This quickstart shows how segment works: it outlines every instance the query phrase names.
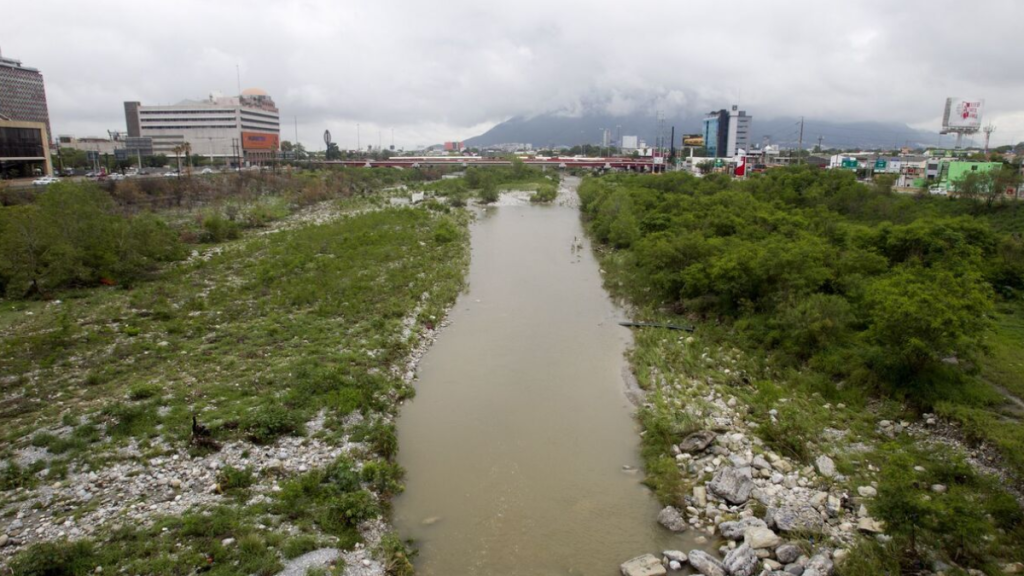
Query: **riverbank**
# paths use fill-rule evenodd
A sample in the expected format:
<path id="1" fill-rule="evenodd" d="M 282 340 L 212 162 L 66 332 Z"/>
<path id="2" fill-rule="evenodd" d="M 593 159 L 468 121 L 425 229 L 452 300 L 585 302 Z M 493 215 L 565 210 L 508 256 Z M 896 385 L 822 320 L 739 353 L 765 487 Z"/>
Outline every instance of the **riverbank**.
<path id="1" fill-rule="evenodd" d="M 914 411 L 910 403 L 826 377 L 811 367 L 794 365 L 782 351 L 774 351 L 758 339 L 787 343 L 783 323 L 770 324 L 776 332 L 760 333 L 766 315 L 751 298 L 765 288 L 750 283 L 764 262 L 768 279 L 792 291 L 814 284 L 789 283 L 785 273 L 816 275 L 817 260 L 809 256 L 780 272 L 768 254 L 752 261 L 766 235 L 781 229 L 799 239 L 809 213 L 759 215 L 745 227 L 741 221 L 755 212 L 756 200 L 740 200 L 741 190 L 715 189 L 719 182 L 653 181 L 655 177 L 636 177 L 593 188 L 583 202 L 591 232 L 609 243 L 596 246 L 608 290 L 631 306 L 634 320 L 697 325 L 694 335 L 655 328 L 637 328 L 630 363 L 644 397 L 639 410 L 647 481 L 665 506 L 657 519 L 668 529 L 700 533 L 720 547 L 716 555 L 685 551 L 637 550 L 638 557 L 622 566 L 623 574 L 660 574 L 682 568 L 708 575 L 771 574 L 842 575 L 894 574 L 911 569 L 920 574 L 998 574 L 1022 571 L 1021 509 L 1012 490 L 1015 469 L 1011 465 L 993 475 L 991 451 L 957 441 L 956 424 L 934 413 Z M 722 202 L 705 221 L 681 208 Z M 661 296 L 663 286 L 680 286 L 685 281 L 685 303 Z M 829 344 L 828 324 L 813 325 L 808 329 Z M 703 276 L 682 271 L 692 262 L 706 262 Z M 751 243 L 746 254 L 726 252 L 742 244 L 740 238 Z M 748 300 L 731 301 L 724 290 L 735 290 Z M 746 319 L 738 323 L 729 314 L 715 315 L 713 306 Z M 713 260 L 724 251 L 734 260 Z M 702 293 L 701 280 L 716 287 Z M 848 201 L 861 191 L 846 190 Z"/>
<path id="2" fill-rule="evenodd" d="M 2 341 L 4 438 L 0 508 L 0 554 L 8 571 L 23 573 L 39 570 L 190 574 L 200 567 L 218 574 L 275 574 L 295 558 L 308 564 L 311 551 L 321 569 L 330 563 L 349 574 L 379 573 L 402 564 L 405 550 L 385 521 L 391 496 L 401 490 L 401 469 L 393 463 L 395 449 L 393 418 L 400 402 L 414 394 L 409 384 L 417 362 L 463 286 L 468 257 L 467 214 L 437 206 L 363 211 L 363 202 L 331 202 L 308 209 L 272 228 L 202 250 L 131 290 L 101 288 L 70 291 L 51 301 L 3 301 L 0 323 Z"/>

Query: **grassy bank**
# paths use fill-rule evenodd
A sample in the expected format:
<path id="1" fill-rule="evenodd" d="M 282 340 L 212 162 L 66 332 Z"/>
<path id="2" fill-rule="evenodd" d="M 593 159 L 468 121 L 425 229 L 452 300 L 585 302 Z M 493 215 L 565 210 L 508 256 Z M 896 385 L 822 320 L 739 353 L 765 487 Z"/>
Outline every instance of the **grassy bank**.
<path id="1" fill-rule="evenodd" d="M 401 470 L 392 463 L 396 449 L 392 418 L 400 401 L 413 393 L 405 378 L 407 358 L 420 339 L 437 325 L 463 285 L 469 250 L 465 214 L 419 209 L 358 210 L 376 201 L 348 199 L 329 211 L 334 215 L 261 233 L 241 234 L 156 271 L 133 287 L 59 288 L 48 300 L 0 300 L 0 352 L 3 423 L 0 515 L 39 527 L 54 542 L 27 547 L 9 563 L 17 574 L 81 574 L 101 566 L 109 572 L 189 574 L 207 566 L 216 574 L 273 574 L 285 559 L 327 544 L 351 550 L 387 511 L 389 496 L 401 490 Z M 85 522 L 98 522 L 72 544 L 58 536 Z M 138 479 L 153 478 L 153 493 L 135 493 L 125 486 Z M 380 544 L 392 558 L 402 549 L 387 536 Z M 137 510 L 155 509 L 147 522 L 135 522 Z M 277 456 L 285 448 L 302 459 L 296 463 Z M 92 493 L 88 499 L 65 491 L 70 485 Z M 110 492 L 128 497 L 123 503 L 104 496 Z"/>
<path id="2" fill-rule="evenodd" d="M 1024 427 L 999 389 L 1020 390 L 1021 377 L 1013 351 L 1020 341 L 1018 292 L 1021 286 L 1019 240 L 1013 233 L 1024 214 L 1017 206 L 980 207 L 960 200 L 900 197 L 858 184 L 843 174 L 792 169 L 740 183 L 716 178 L 695 179 L 687 176 L 613 176 L 586 180 L 580 191 L 588 231 L 596 238 L 608 288 L 632 308 L 637 320 L 697 325 L 693 336 L 660 329 L 637 329 L 631 361 L 641 387 L 649 394 L 640 412 L 647 480 L 663 503 L 686 508 L 692 488 L 709 480 L 708 473 L 681 465 L 671 449 L 689 433 L 703 429 L 755 434 L 754 454 L 778 454 L 810 470 L 819 454 L 833 457 L 842 479 L 820 488 L 831 493 L 850 493 L 870 514 L 885 521 L 889 545 L 864 537 L 839 568 L 842 574 L 892 574 L 940 562 L 999 575 L 1003 563 L 1024 560 L 1021 507 L 996 479 L 967 465 L 963 449 L 930 440 L 934 411 L 960 424 L 970 437 L 996 447 L 1010 479 L 1020 478 Z M 878 498 L 857 498 L 857 487 L 877 487 Z"/>

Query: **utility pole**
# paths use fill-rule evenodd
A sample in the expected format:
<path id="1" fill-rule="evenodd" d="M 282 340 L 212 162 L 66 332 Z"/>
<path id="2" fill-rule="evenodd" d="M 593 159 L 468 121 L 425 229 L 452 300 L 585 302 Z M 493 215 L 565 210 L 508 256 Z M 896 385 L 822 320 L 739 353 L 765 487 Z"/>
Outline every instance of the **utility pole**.
<path id="1" fill-rule="evenodd" d="M 361 152 L 360 128 L 360 124 L 358 122 L 357 124 L 357 152 Z"/>
<path id="2" fill-rule="evenodd" d="M 802 163 L 802 154 L 803 150 L 802 145 L 804 129 L 804 118 L 802 115 L 800 122 L 800 127 L 798 149 L 798 163 Z"/>
<path id="3" fill-rule="evenodd" d="M 818 141 L 818 145 L 817 147 L 819 152 L 823 151 L 822 150 L 822 145 L 823 137 L 820 135 L 819 134 Z"/>

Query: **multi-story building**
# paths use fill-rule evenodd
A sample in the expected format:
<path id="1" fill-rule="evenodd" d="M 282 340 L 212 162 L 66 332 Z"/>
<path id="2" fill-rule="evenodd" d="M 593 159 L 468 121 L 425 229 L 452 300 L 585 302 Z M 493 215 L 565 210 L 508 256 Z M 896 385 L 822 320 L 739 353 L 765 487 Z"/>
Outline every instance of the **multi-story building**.
<path id="1" fill-rule="evenodd" d="M 725 158 L 735 157 L 740 150 L 749 150 L 752 119 L 745 111 L 741 111 L 734 105 L 729 112 L 725 109 L 709 113 L 704 120 L 704 129 L 703 136 L 708 157 Z"/>
<path id="2" fill-rule="evenodd" d="M 263 90 L 252 88 L 244 90 L 239 96 L 227 97 L 212 93 L 206 100 L 197 101 L 187 100 L 170 106 L 145 106 L 138 102 L 124 102 L 128 139 L 148 137 L 152 154 L 174 155 L 176 150 L 187 142 L 192 154 L 257 163 L 273 159 L 279 147 L 280 131 L 279 112 L 270 96 Z"/>
<path id="3" fill-rule="evenodd" d="M 119 141 L 113 138 L 87 137 L 80 138 L 67 135 L 58 135 L 57 140 L 58 146 L 63 149 L 66 148 L 94 152 L 101 154 L 114 154 L 116 149 L 123 147 Z"/>
<path id="4" fill-rule="evenodd" d="M 52 168 L 49 144 L 49 137 L 44 123 L 23 121 L 7 120 L 0 118 L 0 179 L 21 178 L 52 174 Z"/>
<path id="5" fill-rule="evenodd" d="M 47 139 L 51 134 L 43 76 L 37 69 L 23 66 L 19 60 L 11 59 L 0 56 L 0 119 L 21 122 L 33 122 L 45 124 Z"/>

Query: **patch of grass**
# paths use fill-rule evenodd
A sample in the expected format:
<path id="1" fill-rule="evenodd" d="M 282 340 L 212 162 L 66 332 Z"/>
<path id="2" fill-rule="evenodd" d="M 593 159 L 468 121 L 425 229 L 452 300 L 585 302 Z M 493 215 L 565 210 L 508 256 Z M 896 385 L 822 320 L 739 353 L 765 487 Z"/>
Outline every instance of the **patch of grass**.
<path id="1" fill-rule="evenodd" d="M 360 539 L 355 527 L 363 521 L 380 515 L 383 510 L 371 493 L 359 487 L 359 478 L 349 461 L 343 457 L 327 468 L 310 472 L 283 483 L 280 492 L 276 494 L 272 509 L 297 523 L 314 525 L 321 530 L 338 537 L 343 542 L 342 547 L 351 546 Z"/>
<path id="2" fill-rule="evenodd" d="M 235 494 L 244 493 L 246 489 L 253 485 L 256 480 L 251 469 L 247 468 L 242 469 L 238 469 L 231 466 L 226 466 L 217 473 L 217 485 L 220 491 L 227 494 Z"/>
<path id="3" fill-rule="evenodd" d="M 35 476 L 28 470 L 20 466 L 14 461 L 0 462 L 0 491 L 6 491 L 18 488 L 30 487 L 34 485 L 36 481 Z"/>
<path id="4" fill-rule="evenodd" d="M 139 383 L 129 387 L 128 396 L 129 399 L 135 401 L 145 400 L 156 396 L 160 394 L 162 388 L 158 385 L 153 383 Z"/>
<path id="5" fill-rule="evenodd" d="M 382 536 L 380 543 L 376 549 L 377 555 L 383 559 L 385 573 L 389 576 L 412 576 L 415 570 L 412 561 L 415 556 L 416 552 L 408 543 L 404 542 L 394 533 L 388 533 Z"/>
<path id="6" fill-rule="evenodd" d="M 320 547 L 318 539 L 311 535 L 301 535 L 287 539 L 283 544 L 281 548 L 282 555 L 287 559 L 292 559 L 317 549 Z"/>
<path id="7" fill-rule="evenodd" d="M 70 543 L 65 541 L 59 542 L 37 544 L 30 547 L 24 552 L 18 555 L 11 563 L 12 573 L 27 576 L 82 576 L 93 573 L 100 558 L 93 543 L 87 540 Z"/>

